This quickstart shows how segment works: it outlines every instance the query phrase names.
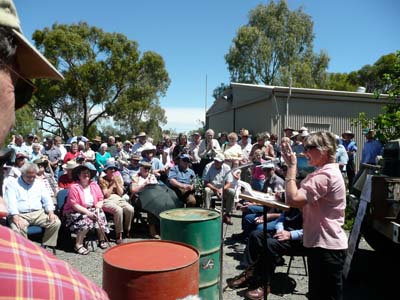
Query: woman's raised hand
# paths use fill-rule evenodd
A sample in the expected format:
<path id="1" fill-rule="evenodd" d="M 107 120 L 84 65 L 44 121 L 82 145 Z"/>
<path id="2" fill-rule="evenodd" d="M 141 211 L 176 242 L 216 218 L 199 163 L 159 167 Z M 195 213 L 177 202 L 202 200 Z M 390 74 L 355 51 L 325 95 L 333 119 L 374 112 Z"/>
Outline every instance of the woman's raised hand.
<path id="1" fill-rule="evenodd" d="M 295 153 L 293 152 L 291 147 L 289 143 L 285 142 L 282 142 L 281 145 L 281 155 L 283 158 L 285 162 L 288 167 L 293 166 L 295 166 L 297 163 L 297 158 Z"/>

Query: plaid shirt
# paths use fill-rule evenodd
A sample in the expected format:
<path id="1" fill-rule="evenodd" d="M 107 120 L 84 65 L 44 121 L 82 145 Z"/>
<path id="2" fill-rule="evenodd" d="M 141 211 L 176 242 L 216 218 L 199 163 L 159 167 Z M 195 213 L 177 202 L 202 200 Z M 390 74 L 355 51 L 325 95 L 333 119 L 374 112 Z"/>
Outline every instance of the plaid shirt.
<path id="1" fill-rule="evenodd" d="M 77 299 L 83 300 L 96 299 L 109 299 L 105 292 L 73 268 L 67 263 L 57 258 L 22 236 L 3 226 L 0 226 L 0 291 L 1 299 L 53 299 L 64 300 Z"/>

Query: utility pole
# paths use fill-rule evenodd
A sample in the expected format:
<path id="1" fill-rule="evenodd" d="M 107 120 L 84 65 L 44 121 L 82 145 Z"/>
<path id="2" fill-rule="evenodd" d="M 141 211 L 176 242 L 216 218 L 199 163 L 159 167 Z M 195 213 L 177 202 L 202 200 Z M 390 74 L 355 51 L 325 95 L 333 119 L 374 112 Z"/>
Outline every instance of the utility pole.
<path id="1" fill-rule="evenodd" d="M 207 108 L 207 75 L 206 73 L 205 82 L 205 114 L 206 116 Z"/>

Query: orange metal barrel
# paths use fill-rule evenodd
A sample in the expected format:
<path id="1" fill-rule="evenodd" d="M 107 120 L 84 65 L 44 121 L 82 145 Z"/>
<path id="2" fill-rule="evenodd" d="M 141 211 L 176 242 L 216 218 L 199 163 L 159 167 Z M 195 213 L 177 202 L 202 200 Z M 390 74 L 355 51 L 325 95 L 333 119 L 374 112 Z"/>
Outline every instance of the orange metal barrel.
<path id="1" fill-rule="evenodd" d="M 199 287 L 199 252 L 194 248 L 183 243 L 167 241 L 141 241 L 137 242 L 128 243 L 113 247 L 104 253 L 103 258 L 103 288 L 108 294 L 111 300 L 131 299 L 142 300 L 153 299 L 174 300 L 184 298 L 190 295 L 198 295 Z"/>

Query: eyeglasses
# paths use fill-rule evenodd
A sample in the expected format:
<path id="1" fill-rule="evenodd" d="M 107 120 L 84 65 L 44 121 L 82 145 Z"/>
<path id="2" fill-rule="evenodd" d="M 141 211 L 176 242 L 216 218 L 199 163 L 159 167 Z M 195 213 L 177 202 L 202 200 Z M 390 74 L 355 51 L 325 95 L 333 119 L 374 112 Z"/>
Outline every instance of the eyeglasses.
<path id="1" fill-rule="evenodd" d="M 8 65 L 1 60 L 0 61 L 0 65 L 4 66 L 11 72 L 19 78 L 15 84 L 14 86 L 15 102 L 15 109 L 18 109 L 22 107 L 28 103 L 37 89 L 33 82 L 28 79 L 24 77 Z"/>
<path id="2" fill-rule="evenodd" d="M 305 145 L 304 148 L 304 152 L 307 152 L 311 150 L 312 149 L 314 149 L 318 147 L 314 145 Z"/>

